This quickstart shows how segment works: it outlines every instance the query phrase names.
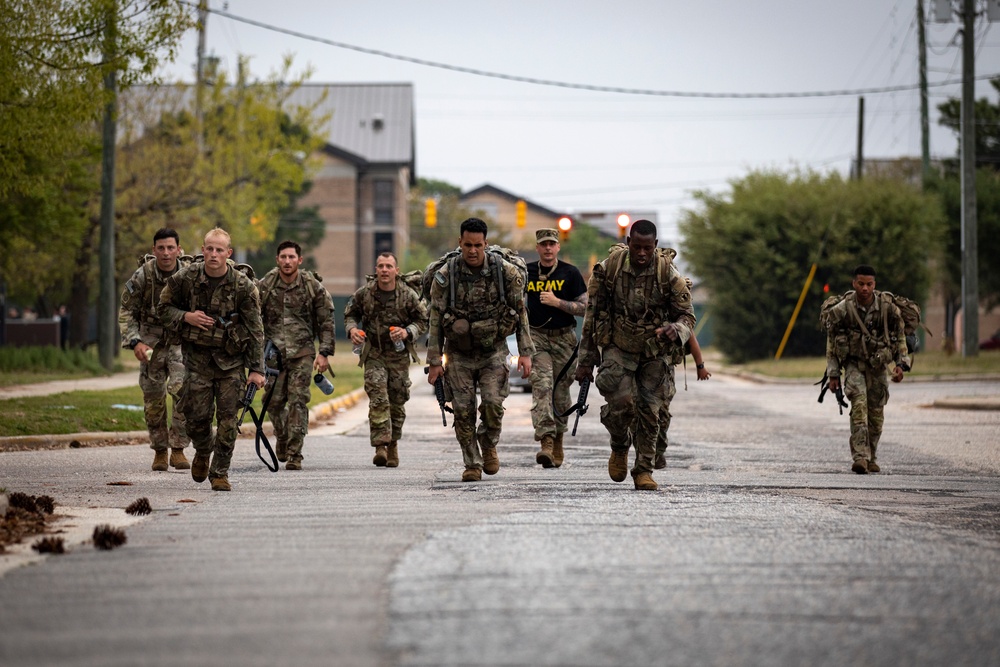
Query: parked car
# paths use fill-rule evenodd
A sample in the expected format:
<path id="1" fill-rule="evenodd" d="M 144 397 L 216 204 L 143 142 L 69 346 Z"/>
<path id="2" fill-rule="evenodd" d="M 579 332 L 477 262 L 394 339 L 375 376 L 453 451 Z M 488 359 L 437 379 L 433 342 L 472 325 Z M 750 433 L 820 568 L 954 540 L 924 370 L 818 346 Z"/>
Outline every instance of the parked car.
<path id="1" fill-rule="evenodd" d="M 526 393 L 531 392 L 531 385 L 530 378 L 522 378 L 520 370 L 517 368 L 518 360 L 516 334 L 511 334 L 507 339 L 507 345 L 510 352 L 507 358 L 509 370 L 509 386 L 512 388 L 519 388 Z"/>
<path id="2" fill-rule="evenodd" d="M 1000 350 L 1000 330 L 998 330 L 990 337 L 979 342 L 979 350 Z"/>

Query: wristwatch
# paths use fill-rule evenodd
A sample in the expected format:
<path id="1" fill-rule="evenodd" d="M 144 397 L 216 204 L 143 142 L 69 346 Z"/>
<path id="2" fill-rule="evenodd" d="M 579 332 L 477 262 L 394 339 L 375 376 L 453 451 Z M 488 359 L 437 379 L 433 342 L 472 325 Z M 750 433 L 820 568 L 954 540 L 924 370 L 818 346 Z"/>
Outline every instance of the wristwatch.
<path id="1" fill-rule="evenodd" d="M 705 365 L 704 363 L 698 363 L 700 364 L 696 364 L 696 369 L 700 370 L 703 369 L 704 369 Z"/>
<path id="2" fill-rule="evenodd" d="M 129 349 L 134 350 L 135 348 L 141 341 L 139 338 L 135 338 L 129 341 Z"/>

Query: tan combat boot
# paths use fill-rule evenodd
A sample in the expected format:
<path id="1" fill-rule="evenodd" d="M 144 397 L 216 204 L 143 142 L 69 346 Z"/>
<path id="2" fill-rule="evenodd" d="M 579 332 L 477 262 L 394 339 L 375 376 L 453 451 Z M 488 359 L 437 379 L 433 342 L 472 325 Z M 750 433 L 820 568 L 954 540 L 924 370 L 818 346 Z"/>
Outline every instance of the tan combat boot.
<path id="1" fill-rule="evenodd" d="M 183 448 L 172 448 L 169 460 L 169 465 L 174 468 L 180 470 L 185 470 L 191 467 L 189 462 L 186 458 L 184 454 Z"/>
<path id="2" fill-rule="evenodd" d="M 610 478 L 614 481 L 619 482 L 624 480 L 628 473 L 628 450 L 612 450 L 608 463 L 608 470 Z"/>
<path id="3" fill-rule="evenodd" d="M 880 473 L 880 468 L 874 459 L 867 462 L 867 468 L 868 472 L 873 473 Z"/>
<path id="4" fill-rule="evenodd" d="M 207 478 L 209 470 L 210 460 L 210 455 L 196 452 L 192 465 L 191 470 L 192 477 L 195 482 L 201 483 Z"/>
<path id="5" fill-rule="evenodd" d="M 302 470 L 302 466 L 300 461 L 289 460 L 285 465 L 285 470 Z"/>
<path id="6" fill-rule="evenodd" d="M 152 466 L 153 471 L 168 471 L 168 454 L 165 448 L 164 450 L 155 450 L 154 459 Z"/>
<path id="7" fill-rule="evenodd" d="M 550 468 L 554 466 L 554 459 L 553 455 L 554 451 L 554 438 L 550 435 L 544 435 L 541 439 L 540 445 L 541 449 L 536 455 L 536 463 L 541 465 L 545 468 Z"/>
<path id="8" fill-rule="evenodd" d="M 564 433 L 559 433 L 554 438 L 552 458 L 554 466 L 558 469 L 562 464 L 564 459 L 563 440 Z"/>
<path id="9" fill-rule="evenodd" d="M 468 468 L 463 471 L 462 477 L 462 482 L 481 481 L 481 471 L 476 468 Z"/>
<path id="10" fill-rule="evenodd" d="M 221 476 L 211 480 L 211 487 L 213 491 L 232 491 L 231 486 L 226 476 Z"/>
<path id="11" fill-rule="evenodd" d="M 644 490 L 653 491 L 657 490 L 658 486 L 654 480 L 651 473 L 647 472 L 639 472 L 634 478 L 635 490 Z"/>
<path id="12" fill-rule="evenodd" d="M 398 452 L 398 445 L 397 441 L 392 441 L 387 448 L 387 452 L 386 467 L 398 467 L 399 463 Z"/>
<path id="13" fill-rule="evenodd" d="M 386 445 L 377 445 L 375 449 L 375 454 L 373 458 L 373 465 L 380 467 L 385 467 L 387 462 L 387 450 Z"/>
<path id="14" fill-rule="evenodd" d="M 275 453 L 276 457 L 279 462 L 284 462 L 288 461 L 288 442 L 279 442 L 276 443 Z"/>
<path id="15" fill-rule="evenodd" d="M 500 467 L 500 461 L 495 447 L 493 448 L 485 448 L 482 450 L 483 460 L 483 472 L 489 475 L 492 475 L 497 473 Z"/>
<path id="16" fill-rule="evenodd" d="M 868 470 L 867 461 L 864 459 L 858 459 L 853 462 L 851 469 L 854 472 L 858 474 L 867 474 Z"/>

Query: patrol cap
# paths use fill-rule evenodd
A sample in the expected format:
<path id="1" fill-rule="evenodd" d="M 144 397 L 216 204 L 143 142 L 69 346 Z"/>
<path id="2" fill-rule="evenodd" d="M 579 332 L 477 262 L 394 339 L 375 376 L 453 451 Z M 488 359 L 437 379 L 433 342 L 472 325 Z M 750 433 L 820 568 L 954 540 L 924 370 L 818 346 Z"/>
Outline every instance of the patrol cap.
<path id="1" fill-rule="evenodd" d="M 536 243 L 541 243 L 545 241 L 552 241 L 559 242 L 559 231 L 553 228 L 544 228 L 536 231 L 535 235 L 536 237 Z"/>

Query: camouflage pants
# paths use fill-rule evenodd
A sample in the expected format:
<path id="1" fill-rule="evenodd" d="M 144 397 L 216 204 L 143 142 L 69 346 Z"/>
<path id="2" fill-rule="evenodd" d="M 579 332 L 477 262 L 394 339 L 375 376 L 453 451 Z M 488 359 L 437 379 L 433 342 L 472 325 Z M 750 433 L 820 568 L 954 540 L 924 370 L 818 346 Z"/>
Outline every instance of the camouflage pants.
<path id="1" fill-rule="evenodd" d="M 632 470 L 633 477 L 641 472 L 652 472 L 659 427 L 660 411 L 669 396 L 674 383 L 674 370 L 668 359 L 659 358 L 635 360 L 633 355 L 627 355 L 613 345 L 605 348 L 601 365 L 594 382 L 607 403 L 601 408 L 601 421 L 609 432 L 611 450 L 627 451 L 632 443 L 635 447 L 635 460 Z"/>
<path id="2" fill-rule="evenodd" d="M 182 449 L 187 445 L 188 441 L 185 419 L 181 403 L 181 395 L 185 374 L 182 352 L 179 345 L 164 346 L 159 343 L 153 350 L 153 357 L 147 362 L 141 362 L 140 366 L 139 385 L 143 393 L 144 403 L 144 414 L 152 449 L 164 451 L 168 448 Z M 167 416 L 167 392 L 173 399 L 173 411 L 168 429 Z"/>
<path id="3" fill-rule="evenodd" d="M 212 362 L 198 367 L 188 364 L 183 390 L 185 413 L 189 435 L 197 454 L 213 454 L 209 474 L 210 479 L 227 476 L 237 436 L 237 421 L 240 409 L 239 402 L 246 390 L 246 377 L 242 366 L 224 371 Z M 217 428 L 213 437 L 212 429 L 213 417 L 217 417 Z"/>
<path id="4" fill-rule="evenodd" d="M 369 399 L 369 415 L 370 441 L 372 446 L 383 445 L 400 440 L 406 415 L 405 403 L 410 399 L 409 355 L 407 351 L 399 353 L 394 351 L 380 352 L 373 350 L 365 361 L 364 373 L 365 391 Z"/>
<path id="5" fill-rule="evenodd" d="M 572 355 L 576 345 L 576 337 L 572 326 L 563 329 L 551 330 L 531 328 L 531 336 L 537 350 L 532 359 L 531 379 L 532 395 L 532 403 L 531 414 L 535 440 L 540 441 L 544 435 L 555 436 L 566 431 L 568 417 L 557 417 L 556 413 L 563 413 L 571 406 L 570 390 L 574 377 L 577 364 L 575 360 L 558 385 L 554 387 L 555 378 L 562 370 Z M 556 407 L 553 411 L 553 401 Z"/>
<path id="6" fill-rule="evenodd" d="M 308 431 L 309 414 L 308 405 L 311 395 L 310 388 L 314 373 L 313 370 L 314 356 L 308 355 L 294 359 L 283 359 L 283 370 L 274 380 L 274 386 L 268 407 L 268 411 L 274 428 L 277 446 L 287 451 L 289 461 L 301 463 L 304 439 Z"/>
<path id="7" fill-rule="evenodd" d="M 659 412 L 659 430 L 656 443 L 655 452 L 655 457 L 665 456 L 665 452 L 668 447 L 668 431 L 672 418 L 670 410 L 670 405 L 676 393 L 676 381 L 670 383 L 668 394 Z"/>
<path id="8" fill-rule="evenodd" d="M 509 393 L 509 370 L 506 359 L 508 351 L 505 341 L 491 352 L 465 353 L 447 349 L 448 363 L 445 369 L 445 383 L 451 394 L 456 436 L 462 450 L 465 468 L 483 468 L 481 449 L 495 448 L 499 441 L 504 411 L 503 402 Z M 477 385 L 481 396 L 478 428 L 476 424 Z"/>
<path id="9" fill-rule="evenodd" d="M 862 366 L 848 359 L 843 369 L 842 380 L 845 396 L 851 402 L 850 415 L 850 447 L 853 460 L 864 459 L 875 463 L 877 450 L 884 423 L 884 407 L 888 400 L 888 379 L 885 369 L 875 371 L 866 365 Z"/>

